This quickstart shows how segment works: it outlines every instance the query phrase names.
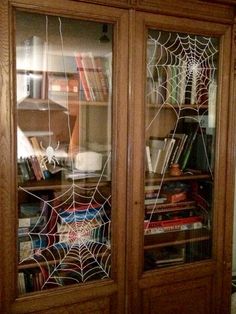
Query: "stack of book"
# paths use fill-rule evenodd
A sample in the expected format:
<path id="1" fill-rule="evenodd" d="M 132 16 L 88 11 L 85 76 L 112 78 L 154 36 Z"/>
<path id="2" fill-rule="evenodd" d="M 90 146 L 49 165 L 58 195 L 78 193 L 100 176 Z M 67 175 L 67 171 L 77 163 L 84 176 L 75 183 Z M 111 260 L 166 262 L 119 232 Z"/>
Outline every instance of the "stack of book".
<path id="1" fill-rule="evenodd" d="M 146 185 L 145 187 L 145 191 L 144 195 L 145 197 L 144 201 L 145 209 L 149 209 L 154 207 L 155 205 L 159 204 L 163 204 L 167 199 L 166 197 L 162 197 L 160 194 L 160 185 Z"/>
<path id="2" fill-rule="evenodd" d="M 100 211 L 101 207 L 97 204 L 91 204 L 89 205 L 79 205 L 75 207 L 68 207 L 64 209 L 60 209 L 59 214 L 58 212 L 60 218 L 57 223 L 57 233 L 59 236 L 59 242 L 65 243 L 69 245 L 72 243 L 78 243 L 81 241 L 88 241 L 96 238 L 98 242 L 102 243 L 106 242 L 105 234 L 103 229 L 102 218 L 102 214 Z"/>
<path id="3" fill-rule="evenodd" d="M 183 217 L 185 218 L 177 217 L 172 219 L 153 221 L 145 220 L 144 223 L 144 231 L 145 235 L 156 234 L 171 232 L 188 230 L 197 229 L 201 229 L 203 226 L 203 218 L 200 216 L 192 216 L 188 217 Z"/>
<path id="4" fill-rule="evenodd" d="M 46 237 L 48 219 L 49 215 L 47 205 L 42 200 L 41 202 L 25 203 L 20 204 L 20 209 L 18 230 L 19 252 L 19 260 L 22 261 L 37 253 L 37 250 L 47 247 L 47 235 Z M 45 198 L 47 196 L 41 196 Z"/>
<path id="5" fill-rule="evenodd" d="M 109 73 L 107 73 L 107 67 L 106 62 L 107 62 L 106 58 L 98 57 L 94 57 L 90 51 L 89 53 L 78 53 L 75 57 L 77 68 L 79 75 L 81 87 L 80 90 L 82 95 L 84 95 L 84 100 L 89 101 L 94 101 L 103 102 L 108 100 L 109 87 L 108 84 L 108 77 Z"/>
<path id="6" fill-rule="evenodd" d="M 168 167 L 171 156 L 174 146 L 175 142 L 175 138 L 159 138 L 151 137 L 149 141 L 150 143 L 146 147 L 146 155 L 148 167 L 148 171 L 150 172 L 154 172 L 160 174 L 164 174 L 166 170 Z"/>
<path id="7" fill-rule="evenodd" d="M 210 161 L 213 159 L 211 155 L 212 147 L 212 135 L 204 136 L 204 129 L 200 130 L 200 124 L 197 122 L 191 122 L 193 123 L 188 123 L 189 127 L 186 133 L 171 133 L 167 136 L 162 138 L 152 136 L 149 138 L 149 142 L 146 146 L 146 152 L 147 168 L 149 172 L 153 172 L 162 175 L 168 171 L 171 164 L 179 164 L 180 169 L 183 170 L 187 168 L 192 165 L 197 169 L 204 170 L 209 170 Z M 195 159 L 198 158 L 198 161 L 193 163 L 192 159 Z"/>

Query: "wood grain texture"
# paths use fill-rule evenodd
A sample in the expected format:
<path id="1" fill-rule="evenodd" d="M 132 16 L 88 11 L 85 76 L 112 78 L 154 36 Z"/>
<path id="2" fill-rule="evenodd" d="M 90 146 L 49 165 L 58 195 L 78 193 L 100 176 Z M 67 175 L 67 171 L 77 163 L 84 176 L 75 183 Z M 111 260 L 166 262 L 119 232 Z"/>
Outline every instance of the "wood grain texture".
<path id="1" fill-rule="evenodd" d="M 187 282 L 183 279 L 181 283 L 175 283 L 175 285 L 166 285 L 158 286 L 154 288 L 145 290 L 143 293 L 143 312 L 149 314 L 168 314 L 172 313 L 181 314 L 187 314 L 191 313 L 196 314 L 211 314 L 211 304 L 212 282 L 212 277 L 209 278 L 205 278 Z"/>
<path id="2" fill-rule="evenodd" d="M 112 313 L 110 310 L 110 302 L 109 298 L 103 298 L 101 299 L 94 299 L 93 301 L 85 302 L 82 304 L 72 304 L 65 307 L 64 306 L 60 307 L 56 307 L 47 311 L 47 314 L 108 314 Z M 37 314 L 43 314 L 46 312 L 44 311 L 38 311 L 33 313 Z"/>
<path id="3" fill-rule="evenodd" d="M 231 170 L 235 168 L 235 150 L 236 140 L 235 136 L 236 128 L 235 130 L 236 124 L 235 106 L 236 100 L 236 88 L 235 84 L 236 80 L 236 26 L 234 25 L 232 36 L 231 40 L 232 50 L 230 58 L 231 62 L 231 70 L 230 85 L 229 113 L 228 129 L 229 129 L 228 151 L 227 166 L 227 187 L 231 187 L 231 191 L 232 192 L 228 191 L 226 202 L 225 221 L 224 227 L 225 233 L 224 248 L 223 257 L 224 255 L 223 268 L 223 294 L 221 307 L 221 313 L 225 314 L 230 312 L 231 304 L 231 292 L 232 286 L 231 282 L 232 278 L 232 264 L 233 234 L 233 230 L 236 226 L 233 225 L 234 209 L 235 205 L 234 202 L 235 198 L 232 189 L 235 185 L 235 177 L 233 171 Z"/>
<path id="4" fill-rule="evenodd" d="M 132 99 L 131 104 L 136 104 L 132 108 L 132 114 L 129 121 L 130 125 L 131 160 L 130 165 L 132 165 L 130 169 L 132 196 L 129 200 L 130 215 L 133 221 L 133 231 L 129 230 L 130 242 L 134 245 L 130 246 L 129 260 L 130 270 L 129 274 L 130 280 L 130 288 L 132 292 L 130 295 L 131 308 L 138 313 L 142 305 L 140 294 L 134 288 L 138 286 L 146 290 L 151 285 L 154 287 L 168 282 L 169 288 L 176 285 L 183 278 L 188 278 L 189 282 L 197 280 L 201 275 L 210 278 L 206 285 L 213 294 L 208 295 L 209 299 L 201 302 L 207 302 L 201 309 L 201 313 L 209 313 L 209 307 L 219 309 L 221 300 L 223 256 L 224 238 L 218 236 L 223 234 L 226 226 L 224 226 L 226 202 L 227 197 L 232 198 L 233 192 L 233 186 L 228 183 L 226 179 L 227 159 L 231 156 L 232 152 L 227 156 L 228 145 L 227 140 L 230 133 L 228 125 L 230 60 L 230 54 L 231 50 L 230 41 L 231 27 L 227 25 L 174 17 L 137 12 L 135 30 L 132 46 L 135 50 L 132 55 L 133 61 L 133 68 L 132 72 L 133 83 L 132 87 L 135 92 Z M 145 44 L 146 39 L 145 35 L 148 28 L 185 33 L 187 32 L 202 35 L 213 36 L 220 37 L 219 85 L 217 111 L 217 139 L 216 146 L 214 190 L 213 254 L 213 258 L 210 263 L 202 261 L 199 265 L 187 265 L 169 271 L 160 270 L 142 275 L 142 265 L 135 265 L 135 260 L 142 260 L 143 227 L 140 222 L 142 219 L 142 204 L 144 197 L 143 192 L 140 187 L 144 185 L 144 166 L 142 157 L 144 144 L 144 113 L 145 101 L 144 88 L 140 89 L 140 85 L 145 86 Z M 186 310 L 184 307 L 184 299 L 179 298 L 179 308 L 183 309 L 184 313 L 188 313 L 189 309 L 186 304 Z M 153 293 L 153 298 L 152 309 L 154 306 L 155 297 Z M 204 289 L 198 294 L 204 296 Z M 170 305 L 169 311 L 162 313 L 172 313 Z M 136 169 L 139 169 L 139 176 L 136 175 Z M 213 276 L 214 273 L 214 284 L 212 285 Z M 147 295 L 153 292 L 150 289 Z M 151 309 L 146 311 L 152 313 Z M 143 305 L 147 302 L 143 300 Z"/>
<path id="5" fill-rule="evenodd" d="M 229 74 L 236 57 L 231 56 L 231 27 L 234 17 L 232 6 L 206 3 L 198 1 L 168 0 L 164 1 L 146 0 L 114 0 L 74 1 L 60 0 L 53 2 L 46 0 L 1 0 L 0 5 L 0 41 L 1 68 L 0 73 L 0 145 L 1 149 L 0 168 L 0 195 L 1 209 L 0 214 L 1 224 L 0 241 L 1 247 L 0 290 L 1 304 L 0 312 L 6 314 L 26 313 L 43 314 L 67 314 L 71 313 L 96 314 L 146 313 L 207 314 L 211 311 L 219 314 L 226 313 L 229 307 L 232 237 L 232 225 L 228 228 L 232 220 L 234 180 L 231 170 L 235 168 L 234 150 L 235 146 L 235 74 Z M 112 279 L 40 293 L 35 293 L 16 299 L 16 237 L 15 232 L 17 227 L 16 200 L 15 120 L 14 63 L 13 45 L 14 41 L 13 9 L 27 10 L 38 13 L 58 15 L 87 20 L 112 23 L 114 27 L 114 59 L 112 127 L 113 150 L 112 155 L 113 172 L 112 177 L 112 248 Z M 144 88 L 146 80 L 145 54 L 146 44 L 146 29 L 150 28 L 178 32 L 220 37 L 221 41 L 219 71 L 218 111 L 215 178 L 214 221 L 215 230 L 213 234 L 214 243 L 213 252 L 213 259 L 169 269 L 143 273 L 143 204 L 144 166 L 143 149 L 145 141 L 144 123 L 145 119 L 145 101 Z M 229 98 L 229 90 L 234 91 Z M 229 86 L 229 77 L 233 83 Z"/>
<path id="6" fill-rule="evenodd" d="M 1 245 L 1 290 L 1 300 L 7 300 L 7 302 L 1 302 L 2 310 L 3 313 L 10 313 L 10 302 L 14 299 L 15 291 L 15 253 L 16 249 L 15 236 L 16 213 L 15 208 L 15 184 L 14 143 L 14 135 L 13 118 L 14 110 L 12 100 L 12 74 L 11 70 L 12 60 L 12 52 L 10 48 L 11 32 L 11 28 L 8 1 L 4 0 L 0 4 L 0 17 L 1 21 L 0 36 L 1 40 L 0 51 L 1 58 L 0 65 L 0 109 L 1 107 L 0 114 L 0 145 L 1 149 L 0 164 L 0 195 L 1 209 L 0 213 L 1 217 L 1 233 L 0 237 Z"/>
<path id="7" fill-rule="evenodd" d="M 173 16 L 187 16 L 190 18 L 202 20 L 213 21 L 217 22 L 220 21 L 224 23 L 232 23 L 234 15 L 234 11 L 233 11 L 232 7 L 225 5 L 220 5 L 215 3 L 213 4 L 197 1 L 186 1 L 182 0 L 176 1 L 169 0 L 165 1 L 145 0 L 138 0 L 137 7 L 144 10 L 147 10 L 162 14 L 165 14 Z"/>
<path id="8" fill-rule="evenodd" d="M 1 2 L 1 16 L 3 23 L 1 29 L 0 38 L 2 43 L 1 52 L 3 63 L 0 78 L 2 83 L 1 96 L 1 147 L 1 177 L 5 178 L 1 182 L 1 205 L 4 209 L 3 217 L 5 224 L 3 230 L 4 238 L 0 239 L 4 249 L 0 251 L 3 253 L 3 262 L 4 276 L 1 272 L 1 284 L 5 287 L 1 291 L 2 313 L 82 313 L 123 313 L 125 304 L 124 297 L 125 240 L 126 234 L 125 226 L 126 200 L 126 167 L 127 145 L 127 95 L 128 91 L 126 83 L 128 79 L 128 41 L 127 37 L 128 15 L 126 11 L 102 6 L 93 5 L 60 0 L 56 3 L 45 1 L 6 1 Z M 113 77 L 113 103 L 112 118 L 113 122 L 112 135 L 113 141 L 112 160 L 113 164 L 112 205 L 113 212 L 112 217 L 112 249 L 112 280 L 100 281 L 78 286 L 74 286 L 46 292 L 34 293 L 16 299 L 16 266 L 17 252 L 15 242 L 15 232 L 17 223 L 15 199 L 16 189 L 15 171 L 16 167 L 15 152 L 15 130 L 17 122 L 14 113 L 14 80 L 15 72 L 11 70 L 10 64 L 15 64 L 12 55 L 14 38 L 13 9 L 27 10 L 40 13 L 48 13 L 87 20 L 112 23 L 114 28 L 114 43 L 113 66 L 115 70 Z M 104 105 L 100 110 L 105 110 Z M 25 128 L 30 126 L 25 124 Z"/>

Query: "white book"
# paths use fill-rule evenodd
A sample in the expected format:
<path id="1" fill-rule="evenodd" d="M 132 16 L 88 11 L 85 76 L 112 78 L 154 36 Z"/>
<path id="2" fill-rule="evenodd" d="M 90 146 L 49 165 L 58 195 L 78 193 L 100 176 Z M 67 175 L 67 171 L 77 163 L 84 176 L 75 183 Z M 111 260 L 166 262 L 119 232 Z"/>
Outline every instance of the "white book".
<path id="1" fill-rule="evenodd" d="M 167 169 L 170 157 L 175 143 L 175 139 L 169 138 L 167 138 L 165 143 L 165 147 L 161 150 L 159 157 L 157 166 L 156 167 L 155 172 L 159 174 L 163 174 L 166 170 Z"/>
<path id="2" fill-rule="evenodd" d="M 169 138 L 165 147 L 165 151 L 166 151 L 165 157 L 162 169 L 161 174 L 165 173 L 165 172 L 167 169 L 169 165 L 169 161 L 174 147 L 175 141 L 175 139 L 173 138 L 170 139 Z"/>
<path id="3" fill-rule="evenodd" d="M 153 172 L 156 172 L 156 170 L 159 166 L 159 160 L 162 154 L 162 150 L 164 149 L 166 142 L 166 138 L 150 138 L 150 151 L 152 166 Z"/>
<path id="4" fill-rule="evenodd" d="M 146 149 L 146 156 L 147 164 L 147 168 L 149 172 L 153 172 L 152 162 L 151 159 L 150 148 L 147 144 Z"/>

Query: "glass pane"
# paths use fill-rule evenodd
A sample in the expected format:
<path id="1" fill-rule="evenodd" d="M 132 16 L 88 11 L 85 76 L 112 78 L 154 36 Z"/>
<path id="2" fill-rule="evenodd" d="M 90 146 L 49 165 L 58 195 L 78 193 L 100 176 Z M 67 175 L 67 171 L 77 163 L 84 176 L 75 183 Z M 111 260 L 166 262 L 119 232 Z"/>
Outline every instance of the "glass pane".
<path id="1" fill-rule="evenodd" d="M 68 285 L 109 278 L 111 273 L 111 166 L 112 76 L 112 25 L 22 12 L 16 12 L 16 43 L 17 123 L 18 209 L 19 218 L 18 235 L 18 285 L 20 294 Z"/>
<path id="2" fill-rule="evenodd" d="M 145 133 L 146 172 L 144 191 L 144 270 L 188 263 L 210 258 L 212 253 L 212 224 L 213 210 L 212 205 L 215 133 L 215 116 L 217 85 L 218 40 L 214 38 L 153 30 L 149 30 L 147 42 L 146 118 Z"/>

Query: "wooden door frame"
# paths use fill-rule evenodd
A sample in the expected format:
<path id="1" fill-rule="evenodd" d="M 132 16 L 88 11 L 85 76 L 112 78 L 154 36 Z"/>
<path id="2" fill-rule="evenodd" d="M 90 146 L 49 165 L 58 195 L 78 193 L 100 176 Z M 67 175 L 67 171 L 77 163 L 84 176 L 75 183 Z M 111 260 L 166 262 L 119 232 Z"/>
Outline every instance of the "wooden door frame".
<path id="1" fill-rule="evenodd" d="M 232 25 L 181 18 L 148 13 L 136 12 L 133 20 L 132 45 L 133 49 L 132 58 L 131 83 L 131 94 L 129 122 L 130 127 L 129 131 L 130 163 L 128 179 L 129 199 L 128 197 L 129 219 L 132 223 L 132 228 L 129 232 L 128 255 L 127 266 L 131 265 L 128 272 L 129 280 L 130 300 L 131 308 L 137 314 L 142 306 L 142 291 L 151 287 L 167 284 L 173 284 L 173 275 L 176 281 L 181 281 L 182 276 L 187 280 L 193 280 L 203 276 L 209 277 L 209 281 L 216 275 L 212 300 L 214 309 L 219 309 L 222 305 L 221 301 L 223 266 L 225 259 L 225 254 L 230 254 L 224 250 L 226 238 L 218 235 L 224 233 L 227 226 L 225 222 L 226 217 L 225 212 L 226 205 L 228 213 L 232 212 L 234 188 L 230 185 L 233 181 L 228 179 L 230 171 L 235 164 L 232 154 L 232 144 L 227 141 L 232 140 L 236 125 L 232 122 L 235 116 L 229 96 L 229 80 L 231 61 L 231 41 Z M 144 92 L 141 86 L 145 86 L 145 75 L 146 71 L 145 64 L 145 28 L 153 28 L 163 30 L 200 35 L 220 37 L 219 85 L 217 107 L 218 105 L 217 137 L 215 167 L 216 171 L 214 182 L 215 197 L 214 204 L 215 211 L 213 237 L 214 241 L 213 250 L 213 259 L 180 267 L 176 270 L 166 269 L 142 273 L 141 262 L 143 258 L 142 244 L 143 240 L 143 205 L 144 193 L 143 189 L 144 175 L 143 149 L 145 136 L 144 131 L 144 98 Z M 137 176 L 137 169 L 140 170 Z"/>
<path id="2" fill-rule="evenodd" d="M 107 296 L 114 300 L 111 310 L 118 313 L 124 312 L 125 297 L 124 292 L 125 288 L 124 279 L 125 266 L 126 220 L 126 188 L 127 122 L 127 97 L 128 91 L 126 82 L 128 81 L 128 40 L 127 36 L 128 20 L 128 12 L 122 9 L 116 9 L 97 5 L 60 0 L 53 4 L 46 0 L 37 1 L 25 0 L 3 0 L 0 4 L 0 15 L 2 23 L 0 33 L 1 44 L 0 53 L 2 57 L 1 66 L 1 143 L 2 147 L 1 154 L 1 207 L 5 209 L 1 211 L 1 258 L 2 264 L 1 271 L 1 295 L 2 305 L 1 312 L 6 313 L 33 313 L 37 311 L 46 311 L 54 307 L 63 306 Z M 14 91 L 15 81 L 15 58 L 13 46 L 14 42 L 14 13 L 15 9 L 38 13 L 44 13 L 94 21 L 112 23 L 114 27 L 113 60 L 113 68 L 118 70 L 113 72 L 113 97 L 112 128 L 113 148 L 112 157 L 113 169 L 112 176 L 112 201 L 113 205 L 112 224 L 113 231 L 112 244 L 114 248 L 112 253 L 113 279 L 75 286 L 69 286 L 50 291 L 50 290 L 17 298 L 16 286 L 17 278 L 16 266 L 17 262 L 16 253 L 17 220 L 18 218 L 16 204 L 17 198 L 16 171 L 16 127 L 15 123 L 16 111 L 15 104 L 16 96 Z"/>

